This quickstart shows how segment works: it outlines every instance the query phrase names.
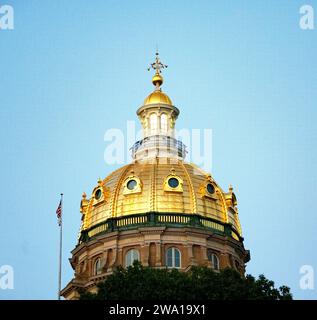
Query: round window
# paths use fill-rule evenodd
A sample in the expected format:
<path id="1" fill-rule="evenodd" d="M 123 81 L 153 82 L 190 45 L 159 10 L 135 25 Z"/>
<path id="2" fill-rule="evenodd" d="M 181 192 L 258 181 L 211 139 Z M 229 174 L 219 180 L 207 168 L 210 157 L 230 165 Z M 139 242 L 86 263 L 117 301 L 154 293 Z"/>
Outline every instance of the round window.
<path id="1" fill-rule="evenodd" d="M 133 179 L 131 180 L 129 180 L 127 184 L 127 188 L 130 190 L 131 190 L 135 189 L 137 185 L 137 181 Z"/>
<path id="2" fill-rule="evenodd" d="M 102 191 L 99 189 L 97 189 L 95 193 L 95 199 L 98 200 L 100 199 L 102 195 Z"/>
<path id="3" fill-rule="evenodd" d="M 172 188 L 174 188 L 178 187 L 179 183 L 178 179 L 174 178 L 170 178 L 168 181 L 168 185 Z"/>
<path id="4" fill-rule="evenodd" d="M 214 186 L 210 183 L 208 184 L 207 185 L 207 189 L 208 193 L 213 194 L 215 191 Z"/>

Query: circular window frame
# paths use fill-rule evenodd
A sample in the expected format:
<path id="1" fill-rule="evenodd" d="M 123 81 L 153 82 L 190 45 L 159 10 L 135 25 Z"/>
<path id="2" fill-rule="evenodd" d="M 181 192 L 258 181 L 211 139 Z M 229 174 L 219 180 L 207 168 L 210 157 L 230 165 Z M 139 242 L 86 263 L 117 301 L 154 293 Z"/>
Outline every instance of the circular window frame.
<path id="1" fill-rule="evenodd" d="M 142 183 L 140 179 L 136 176 L 135 175 L 131 175 L 126 178 L 123 184 L 124 186 L 123 190 L 123 194 L 126 195 L 137 193 L 143 192 L 142 191 Z M 134 188 L 132 189 L 131 190 L 128 186 L 128 184 L 132 182 L 133 181 L 137 182 L 136 183 Z"/>
<path id="2" fill-rule="evenodd" d="M 178 176 L 174 174 L 171 174 L 166 177 L 165 176 L 164 183 L 164 191 L 175 192 L 183 192 L 183 180 Z M 169 184 L 169 181 L 172 179 L 176 179 L 178 181 L 178 185 L 174 187 Z"/>
<path id="3" fill-rule="evenodd" d="M 138 183 L 136 179 L 132 178 L 133 179 L 128 180 L 126 184 L 127 189 L 131 191 L 135 190 L 137 187 Z M 133 185 L 131 189 L 129 186 L 131 184 L 132 184 L 133 182 Z"/>
<path id="4" fill-rule="evenodd" d="M 214 195 L 216 191 L 215 187 L 214 186 L 211 182 L 208 182 L 206 185 L 206 190 L 209 195 Z M 209 187 L 211 187 L 213 191 L 211 192 L 209 189 Z"/>
<path id="5" fill-rule="evenodd" d="M 219 196 L 218 197 L 219 192 L 218 188 L 216 184 L 212 179 L 208 178 L 201 184 L 201 185 L 199 190 L 202 198 L 203 197 L 208 198 L 215 201 L 216 200 L 217 200 Z M 212 193 L 209 192 L 208 187 L 210 184 L 213 188 L 214 192 Z"/>
<path id="6" fill-rule="evenodd" d="M 178 187 L 180 184 L 179 180 L 175 177 L 169 177 L 167 181 L 167 182 L 169 186 L 169 187 L 174 189 Z M 175 185 L 174 183 L 175 181 Z"/>
<path id="7" fill-rule="evenodd" d="M 101 201 L 102 195 L 103 193 L 101 188 L 99 188 L 95 190 L 94 194 L 95 200 L 99 201 L 100 199 Z"/>

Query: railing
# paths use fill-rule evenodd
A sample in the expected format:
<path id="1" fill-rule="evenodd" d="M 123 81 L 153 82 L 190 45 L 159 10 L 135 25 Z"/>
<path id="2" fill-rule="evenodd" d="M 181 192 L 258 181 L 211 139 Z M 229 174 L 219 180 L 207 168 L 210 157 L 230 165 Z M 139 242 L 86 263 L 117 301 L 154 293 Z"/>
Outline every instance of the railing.
<path id="1" fill-rule="evenodd" d="M 209 230 L 216 234 L 229 237 L 242 242 L 243 238 L 238 233 L 232 226 L 231 224 L 218 221 L 211 218 L 203 217 L 197 214 L 162 213 L 160 212 L 150 212 L 146 213 L 124 216 L 122 217 L 110 218 L 105 221 L 95 225 L 88 229 L 81 232 L 79 243 L 85 242 L 98 235 L 110 232 L 127 230 L 142 227 L 160 226 L 179 227 L 194 227 Z"/>
<path id="2" fill-rule="evenodd" d="M 178 154 L 183 157 L 185 157 L 187 151 L 186 150 L 186 146 L 180 141 L 174 138 L 169 136 L 159 135 L 154 135 L 152 136 L 145 137 L 145 138 L 134 143 L 134 144 L 130 149 L 133 156 L 141 147 L 148 148 L 154 148 L 152 147 L 158 148 L 156 147 L 164 148 L 168 150 L 173 149 L 177 150 Z"/>

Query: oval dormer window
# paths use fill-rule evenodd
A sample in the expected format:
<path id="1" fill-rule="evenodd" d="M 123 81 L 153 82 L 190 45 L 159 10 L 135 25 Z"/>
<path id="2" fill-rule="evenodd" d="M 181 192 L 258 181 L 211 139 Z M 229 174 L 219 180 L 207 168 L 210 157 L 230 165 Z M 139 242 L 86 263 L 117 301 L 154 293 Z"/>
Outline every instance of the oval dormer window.
<path id="1" fill-rule="evenodd" d="M 173 178 L 173 177 L 168 180 L 168 185 L 172 188 L 177 188 L 179 186 L 179 182 L 177 178 Z"/>
<path id="2" fill-rule="evenodd" d="M 102 194 L 102 193 L 101 189 L 97 189 L 95 193 L 95 199 L 98 200 L 101 198 Z"/>
<path id="3" fill-rule="evenodd" d="M 207 190 L 209 194 L 212 194 L 216 191 L 215 190 L 214 186 L 210 183 L 208 183 L 207 186 Z"/>
<path id="4" fill-rule="evenodd" d="M 137 181 L 133 179 L 132 179 L 130 180 L 129 180 L 127 184 L 127 188 L 130 190 L 134 190 L 137 186 Z"/>

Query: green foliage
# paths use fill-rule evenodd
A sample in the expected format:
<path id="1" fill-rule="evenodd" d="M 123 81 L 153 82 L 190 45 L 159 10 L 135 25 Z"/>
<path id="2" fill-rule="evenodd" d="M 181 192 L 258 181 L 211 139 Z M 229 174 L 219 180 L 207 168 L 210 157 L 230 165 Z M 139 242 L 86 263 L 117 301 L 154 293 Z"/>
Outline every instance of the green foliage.
<path id="1" fill-rule="evenodd" d="M 211 269 L 206 267 L 192 267 L 190 271 L 186 272 L 181 272 L 175 269 L 155 269 L 147 267 L 143 267 L 139 262 L 135 262 L 134 265 L 126 269 L 119 267 L 102 282 L 98 284 L 98 290 L 97 294 L 92 294 L 84 291 L 80 292 L 80 300 L 168 300 L 172 299 L 179 300 L 196 300 L 200 299 L 215 300 L 291 300 L 292 296 L 288 287 L 283 286 L 278 289 L 274 288 L 274 282 L 267 279 L 261 274 L 257 280 L 250 275 L 243 277 L 233 269 L 228 268 L 216 273 Z"/>

